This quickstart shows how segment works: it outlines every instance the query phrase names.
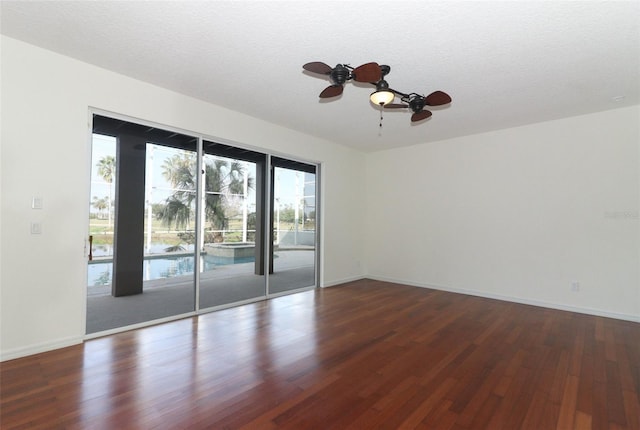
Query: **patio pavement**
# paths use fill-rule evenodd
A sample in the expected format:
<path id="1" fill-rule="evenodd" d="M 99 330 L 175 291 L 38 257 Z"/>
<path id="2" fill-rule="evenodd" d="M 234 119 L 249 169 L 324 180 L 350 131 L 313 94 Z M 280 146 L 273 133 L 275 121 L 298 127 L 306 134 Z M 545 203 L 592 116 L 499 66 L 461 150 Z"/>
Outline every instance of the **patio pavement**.
<path id="1" fill-rule="evenodd" d="M 192 312 L 195 306 L 195 293 L 193 275 L 147 281 L 143 283 L 144 294 L 120 297 L 111 297 L 111 286 L 89 287 L 87 301 L 87 335 L 120 327 Z M 200 310 L 265 297 L 265 275 L 254 275 L 254 262 L 241 264 L 221 265 L 200 274 Z M 283 293 L 315 286 L 315 251 L 307 249 L 300 250 L 282 250 L 277 252 L 274 261 L 274 273 L 269 276 L 269 287 L 270 295 Z"/>

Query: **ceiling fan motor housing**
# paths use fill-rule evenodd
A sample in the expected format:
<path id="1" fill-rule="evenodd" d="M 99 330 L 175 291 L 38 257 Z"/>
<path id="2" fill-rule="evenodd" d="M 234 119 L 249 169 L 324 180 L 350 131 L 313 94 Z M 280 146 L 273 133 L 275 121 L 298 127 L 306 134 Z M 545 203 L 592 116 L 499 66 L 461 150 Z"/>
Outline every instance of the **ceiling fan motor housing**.
<path id="1" fill-rule="evenodd" d="M 382 79 L 376 83 L 376 91 L 387 91 L 389 88 L 389 86 L 386 80 Z"/>
<path id="2" fill-rule="evenodd" d="M 410 99 L 409 104 L 409 105 L 413 112 L 420 112 L 425 106 L 425 100 L 423 97 L 419 96 L 415 96 Z"/>
<path id="3" fill-rule="evenodd" d="M 330 76 L 331 80 L 336 84 L 341 85 L 345 83 L 349 79 L 350 75 L 350 71 L 346 67 L 341 64 L 339 64 L 331 71 Z"/>

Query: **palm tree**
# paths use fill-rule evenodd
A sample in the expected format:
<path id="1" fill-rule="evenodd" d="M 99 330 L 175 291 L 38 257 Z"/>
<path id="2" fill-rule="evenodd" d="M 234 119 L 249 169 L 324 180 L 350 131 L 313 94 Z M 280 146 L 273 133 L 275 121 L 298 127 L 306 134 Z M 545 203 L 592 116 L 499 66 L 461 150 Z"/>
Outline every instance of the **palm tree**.
<path id="1" fill-rule="evenodd" d="M 228 161 L 220 159 L 216 159 L 211 163 L 205 164 L 205 211 L 206 217 L 211 223 L 211 227 L 215 230 L 225 229 L 227 225 L 226 210 L 225 204 L 229 194 L 239 195 L 244 193 L 244 169 L 242 163 L 236 160 Z M 249 178 L 249 188 L 253 188 L 253 178 Z"/>
<path id="2" fill-rule="evenodd" d="M 108 155 L 101 158 L 96 165 L 97 168 L 97 172 L 109 186 L 107 207 L 108 211 L 108 226 L 111 226 L 112 188 L 112 184 L 116 174 L 116 168 L 115 157 L 111 155 Z"/>
<path id="3" fill-rule="evenodd" d="M 101 212 L 108 208 L 109 206 L 107 198 L 98 198 L 97 196 L 93 196 L 92 206 L 100 212 Z"/>
<path id="4" fill-rule="evenodd" d="M 168 197 L 162 211 L 157 213 L 157 218 L 161 219 L 170 229 L 174 222 L 176 228 L 188 228 L 191 217 L 191 206 L 190 202 L 192 199 L 188 198 L 188 194 L 177 190 L 172 196 Z"/>
<path id="5" fill-rule="evenodd" d="M 162 174 L 175 190 L 173 194 L 165 200 L 165 208 L 156 216 L 170 227 L 173 222 L 177 227 L 187 227 L 192 215 L 191 211 L 196 195 L 196 158 L 195 154 L 177 154 L 163 162 Z M 216 158 L 212 161 L 206 160 L 204 169 L 205 191 L 205 211 L 206 219 L 210 221 L 212 230 L 221 230 L 227 227 L 227 221 L 225 212 L 226 206 L 225 198 L 230 194 L 240 195 L 244 193 L 244 167 L 241 161 Z M 248 178 L 248 188 L 254 188 L 254 178 Z"/>
<path id="6" fill-rule="evenodd" d="M 196 159 L 194 154 L 182 153 L 184 154 L 176 154 L 164 161 L 162 167 L 162 174 L 174 190 L 173 194 L 166 199 L 165 204 L 161 211 L 157 212 L 157 218 L 162 220 L 170 229 L 174 222 L 177 229 L 188 227 L 192 215 L 191 210 L 196 195 L 195 190 L 196 181 L 194 176 L 196 169 Z"/>

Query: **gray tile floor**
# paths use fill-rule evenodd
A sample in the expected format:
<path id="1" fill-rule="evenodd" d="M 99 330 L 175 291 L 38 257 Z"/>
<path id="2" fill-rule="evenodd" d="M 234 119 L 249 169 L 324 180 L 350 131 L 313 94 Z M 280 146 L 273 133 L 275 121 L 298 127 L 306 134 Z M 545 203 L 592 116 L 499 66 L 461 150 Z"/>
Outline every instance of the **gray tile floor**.
<path id="1" fill-rule="evenodd" d="M 172 278 L 145 281 L 143 294 L 121 297 L 110 296 L 110 286 L 90 287 L 87 300 L 87 335 L 126 326 L 192 312 L 195 305 L 195 293 L 193 276 L 180 276 Z M 217 266 L 214 270 L 200 273 L 200 309 L 205 309 L 265 297 L 265 276 L 254 275 L 254 263 Z M 274 264 L 274 273 L 269 276 L 269 294 L 277 294 L 315 286 L 315 252 L 311 250 L 278 251 Z"/>

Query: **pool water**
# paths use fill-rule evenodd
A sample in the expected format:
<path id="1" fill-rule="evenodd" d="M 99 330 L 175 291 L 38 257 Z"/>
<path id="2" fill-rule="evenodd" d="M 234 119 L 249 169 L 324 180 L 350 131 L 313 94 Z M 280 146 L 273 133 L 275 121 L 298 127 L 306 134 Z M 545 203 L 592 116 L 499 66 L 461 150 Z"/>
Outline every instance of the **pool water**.
<path id="1" fill-rule="evenodd" d="M 169 256 L 146 258 L 143 261 L 143 280 L 147 281 L 150 280 L 168 278 L 185 275 L 189 275 L 194 273 L 194 264 L 195 260 L 194 256 L 182 256 Z M 88 286 L 102 286 L 111 284 L 113 262 L 110 260 L 102 262 L 93 262 L 88 265 Z M 200 271 L 207 271 L 214 270 L 216 266 L 247 263 L 251 263 L 255 261 L 255 257 L 231 258 L 221 257 L 210 255 L 204 255 L 199 258 L 201 258 Z"/>

